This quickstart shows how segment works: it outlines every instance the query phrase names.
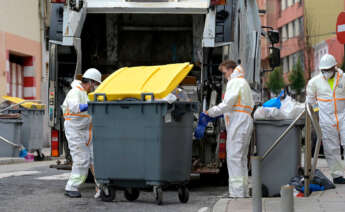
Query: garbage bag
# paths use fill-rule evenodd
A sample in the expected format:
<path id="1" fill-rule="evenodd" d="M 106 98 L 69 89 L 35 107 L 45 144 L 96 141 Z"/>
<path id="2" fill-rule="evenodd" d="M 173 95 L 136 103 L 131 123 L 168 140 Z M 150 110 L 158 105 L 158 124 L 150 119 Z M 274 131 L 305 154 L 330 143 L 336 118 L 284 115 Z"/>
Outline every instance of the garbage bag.
<path id="1" fill-rule="evenodd" d="M 310 190 L 311 192 L 316 191 L 321 191 L 335 188 L 335 186 L 318 168 L 317 170 L 316 168 L 315 173 L 310 185 Z M 304 192 L 304 180 L 303 176 L 296 176 L 291 179 L 289 184 L 295 187 L 295 189 L 301 192 Z"/>
<path id="2" fill-rule="evenodd" d="M 223 117 L 224 116 L 219 116 L 215 118 L 213 118 L 202 112 L 203 113 L 200 113 L 197 127 L 195 131 L 194 135 L 196 139 L 201 139 L 204 135 L 205 130 L 209 122 L 212 122 L 221 117 Z"/>
<path id="3" fill-rule="evenodd" d="M 257 120 L 280 120 L 284 119 L 284 116 L 278 108 L 272 107 L 263 107 L 261 106 L 257 108 L 254 113 L 254 119 Z"/>
<path id="4" fill-rule="evenodd" d="M 284 94 L 284 90 L 282 90 L 278 97 L 274 98 L 273 98 L 269 100 L 263 104 L 263 107 L 271 107 L 280 109 L 281 105 L 281 101 L 280 99 L 283 95 Z"/>
<path id="5" fill-rule="evenodd" d="M 293 119 L 297 118 L 300 113 L 304 111 L 305 106 L 303 103 L 299 103 L 289 96 L 288 96 L 283 100 L 281 101 L 281 105 L 280 112 L 284 120 L 285 119 Z"/>
<path id="6" fill-rule="evenodd" d="M 304 178 L 301 176 L 295 176 L 297 177 L 293 177 L 290 181 L 289 185 L 295 186 L 294 187 L 297 191 L 302 192 L 304 191 Z"/>
<path id="7" fill-rule="evenodd" d="M 324 189 L 325 191 L 324 186 L 321 186 L 317 184 L 312 184 L 312 182 L 309 186 L 309 190 L 310 192 L 319 191 L 324 191 Z M 304 194 L 304 187 L 303 185 L 301 193 L 302 191 Z"/>
<path id="8" fill-rule="evenodd" d="M 312 182 L 313 184 L 317 184 L 323 186 L 325 190 L 332 189 L 336 188 L 335 187 L 335 186 L 322 172 L 318 169 L 316 169 L 315 172 Z"/>

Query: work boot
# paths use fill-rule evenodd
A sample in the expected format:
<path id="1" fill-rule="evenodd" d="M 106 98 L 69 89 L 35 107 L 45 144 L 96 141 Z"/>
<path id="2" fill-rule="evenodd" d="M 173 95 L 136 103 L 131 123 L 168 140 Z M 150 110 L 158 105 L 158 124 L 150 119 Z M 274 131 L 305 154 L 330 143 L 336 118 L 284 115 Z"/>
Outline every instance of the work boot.
<path id="1" fill-rule="evenodd" d="M 333 183 L 336 184 L 345 184 L 345 179 L 342 177 L 336 177 L 338 178 L 333 178 Z"/>
<path id="2" fill-rule="evenodd" d="M 72 198 L 81 198 L 81 193 L 78 191 L 67 191 L 66 189 L 65 194 L 65 196 Z"/>

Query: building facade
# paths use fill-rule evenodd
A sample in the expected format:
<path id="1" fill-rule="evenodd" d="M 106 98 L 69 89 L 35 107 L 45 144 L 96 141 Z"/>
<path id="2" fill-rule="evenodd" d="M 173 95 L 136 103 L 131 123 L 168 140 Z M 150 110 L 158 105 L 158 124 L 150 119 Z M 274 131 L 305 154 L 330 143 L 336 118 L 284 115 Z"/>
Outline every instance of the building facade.
<path id="1" fill-rule="evenodd" d="M 41 99 L 41 86 L 43 78 L 42 75 L 42 71 L 44 64 L 42 59 L 43 55 L 42 48 L 42 42 L 44 35 L 44 27 L 42 27 L 41 4 L 46 1 L 34 0 L 13 0 L 9 1 L 0 1 L 0 15 L 1 13 L 0 25 L 0 98 L 5 95 L 15 96 L 27 99 Z"/>
<path id="2" fill-rule="evenodd" d="M 269 26 L 280 32 L 280 42 L 278 46 L 281 51 L 281 64 L 284 74 L 286 82 L 288 83 L 287 76 L 299 59 L 304 66 L 306 79 L 310 78 L 318 72 L 318 66 L 320 58 L 327 53 L 333 54 L 336 58 L 339 65 L 342 64 L 344 55 L 344 47 L 336 40 L 335 35 L 336 20 L 339 13 L 344 10 L 345 2 L 342 0 L 329 1 L 319 0 L 257 0 L 260 9 L 266 12 L 261 15 L 261 21 L 264 25 Z M 263 69 L 269 69 L 268 57 L 269 55 L 269 42 L 262 42 L 262 56 Z"/>

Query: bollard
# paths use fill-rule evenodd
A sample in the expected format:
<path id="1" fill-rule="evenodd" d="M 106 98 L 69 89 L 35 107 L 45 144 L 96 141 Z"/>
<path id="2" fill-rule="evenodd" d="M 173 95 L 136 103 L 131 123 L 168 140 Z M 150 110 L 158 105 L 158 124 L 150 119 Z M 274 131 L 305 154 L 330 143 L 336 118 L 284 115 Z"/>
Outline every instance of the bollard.
<path id="1" fill-rule="evenodd" d="M 252 200 L 253 212 L 261 212 L 262 210 L 262 192 L 261 173 L 261 162 L 262 158 L 259 156 L 253 156 L 251 157 L 252 175 Z"/>
<path id="2" fill-rule="evenodd" d="M 281 198 L 280 202 L 281 212 L 294 212 L 294 202 L 293 191 L 294 187 L 289 185 L 285 185 L 281 187 L 280 195 L 281 193 Z"/>

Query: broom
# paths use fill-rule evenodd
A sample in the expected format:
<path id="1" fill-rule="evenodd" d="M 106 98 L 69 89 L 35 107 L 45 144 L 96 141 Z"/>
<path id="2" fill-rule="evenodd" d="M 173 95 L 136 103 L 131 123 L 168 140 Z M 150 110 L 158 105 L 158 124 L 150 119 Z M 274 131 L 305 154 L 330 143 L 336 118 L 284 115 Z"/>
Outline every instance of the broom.
<path id="1" fill-rule="evenodd" d="M 8 140 L 1 136 L 0 135 L 0 140 L 18 149 L 19 149 L 19 157 L 24 158 L 28 161 L 32 161 L 34 159 L 34 155 L 30 153 L 29 154 L 27 150 L 26 150 L 24 146 L 16 144 Z"/>

